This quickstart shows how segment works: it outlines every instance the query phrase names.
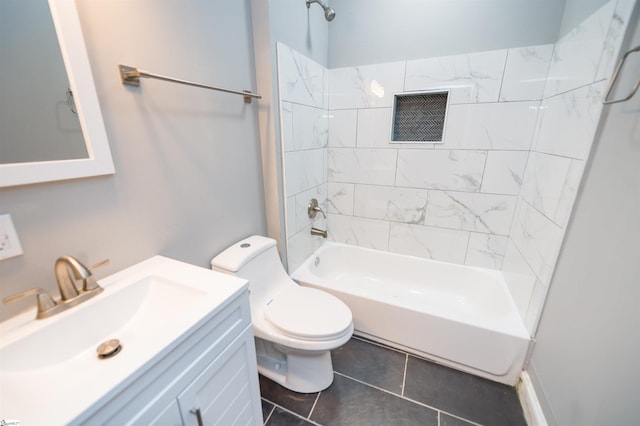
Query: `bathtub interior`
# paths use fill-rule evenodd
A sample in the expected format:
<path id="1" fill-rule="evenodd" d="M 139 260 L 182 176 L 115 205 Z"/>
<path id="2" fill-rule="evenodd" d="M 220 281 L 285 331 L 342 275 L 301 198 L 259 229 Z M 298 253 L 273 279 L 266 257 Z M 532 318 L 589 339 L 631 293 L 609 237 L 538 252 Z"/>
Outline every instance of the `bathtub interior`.
<path id="1" fill-rule="evenodd" d="M 446 365 L 499 382 L 512 385 L 516 383 L 530 344 L 530 338 L 511 298 L 500 272 L 395 254 L 335 243 L 326 243 L 291 275 L 300 284 L 327 291 L 344 301 L 352 309 L 356 334 L 405 350 Z"/>
<path id="2" fill-rule="evenodd" d="M 459 265 L 334 243 L 326 243 L 299 268 L 293 274 L 294 279 L 298 278 L 313 277 L 314 282 L 328 288 L 349 293 L 385 303 L 390 301 L 407 309 L 423 312 L 427 306 L 429 312 L 456 321 L 471 321 L 474 325 L 480 320 L 488 323 L 501 322 L 505 316 L 517 315 L 516 309 L 500 271 Z M 524 327 L 517 334 L 526 333 Z"/>

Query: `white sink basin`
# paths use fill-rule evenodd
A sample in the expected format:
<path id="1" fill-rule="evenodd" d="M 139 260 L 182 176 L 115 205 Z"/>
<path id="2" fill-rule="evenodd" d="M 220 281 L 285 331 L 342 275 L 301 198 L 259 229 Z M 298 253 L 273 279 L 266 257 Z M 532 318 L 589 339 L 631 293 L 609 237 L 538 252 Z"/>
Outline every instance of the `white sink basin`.
<path id="1" fill-rule="evenodd" d="M 218 306 L 228 298 L 246 289 L 246 281 L 160 256 L 156 256 L 98 282 L 106 290 L 84 303 L 47 319 L 35 320 L 35 311 L 27 313 L 32 319 L 17 318 L 0 325 L 0 412 L 4 418 L 20 419 L 23 424 L 66 424 L 107 394 L 143 372 L 152 359 L 175 346 L 201 322 L 214 315 Z M 109 359 L 98 359 L 96 349 L 101 343 L 110 339 L 119 339 L 122 346 L 121 352 Z"/>
<path id="2" fill-rule="evenodd" d="M 94 303 L 81 305 L 56 321 L 38 320 L 44 326 L 18 338 L 15 342 L 0 348 L 0 372 L 15 372 L 23 370 L 33 370 L 75 363 L 75 357 L 87 351 L 89 356 L 95 354 L 96 348 L 102 341 L 112 338 L 117 338 L 130 350 L 136 350 L 137 341 L 135 337 L 143 333 L 161 333 L 165 325 L 204 296 L 205 292 L 151 275 L 115 291 L 106 293 L 106 297 L 97 297 Z"/>

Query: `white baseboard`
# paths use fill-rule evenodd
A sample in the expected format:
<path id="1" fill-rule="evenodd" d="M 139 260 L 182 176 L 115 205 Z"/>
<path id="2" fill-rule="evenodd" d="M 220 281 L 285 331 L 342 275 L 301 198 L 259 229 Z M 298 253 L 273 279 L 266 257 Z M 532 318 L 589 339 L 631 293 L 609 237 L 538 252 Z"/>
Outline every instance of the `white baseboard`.
<path id="1" fill-rule="evenodd" d="M 519 399 L 522 406 L 526 421 L 529 426 L 546 426 L 548 425 L 546 420 L 536 393 L 529 375 L 526 371 L 521 371 L 520 378 L 517 388 Z"/>

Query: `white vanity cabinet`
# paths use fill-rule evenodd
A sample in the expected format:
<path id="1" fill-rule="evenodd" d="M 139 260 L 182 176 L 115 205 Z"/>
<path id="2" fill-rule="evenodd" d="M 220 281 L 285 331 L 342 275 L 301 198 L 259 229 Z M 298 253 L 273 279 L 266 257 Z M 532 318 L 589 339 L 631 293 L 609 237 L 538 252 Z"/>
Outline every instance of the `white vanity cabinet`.
<path id="1" fill-rule="evenodd" d="M 197 377 L 177 398 L 181 415 L 186 425 L 231 425 L 238 424 L 245 425 L 254 423 L 262 424 L 262 414 L 260 408 L 257 421 L 255 411 L 256 407 L 253 389 L 253 381 L 256 375 L 255 352 L 251 330 L 247 329 L 241 336 Z"/>
<path id="2" fill-rule="evenodd" d="M 177 404 L 177 400 L 173 400 L 157 417 L 150 421 L 149 426 L 178 426 L 183 424 L 179 408 Z"/>
<path id="3" fill-rule="evenodd" d="M 200 322 L 188 335 L 152 360 L 153 366 L 130 380 L 120 389 L 116 389 L 75 420 L 72 424 L 145 425 L 259 425 L 263 425 L 254 342 L 252 331 L 247 287 L 246 282 L 242 289 Z"/>

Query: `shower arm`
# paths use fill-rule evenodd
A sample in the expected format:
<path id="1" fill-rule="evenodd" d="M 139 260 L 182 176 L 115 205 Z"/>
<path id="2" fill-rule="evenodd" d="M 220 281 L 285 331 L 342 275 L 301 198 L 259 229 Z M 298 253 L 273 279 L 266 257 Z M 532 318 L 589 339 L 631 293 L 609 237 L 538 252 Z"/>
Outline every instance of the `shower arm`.
<path id="1" fill-rule="evenodd" d="M 335 17 L 335 11 L 329 6 L 322 1 L 320 0 L 306 0 L 306 5 L 309 10 L 310 8 L 312 3 L 316 3 L 320 5 L 323 9 L 324 11 L 325 19 L 328 21 L 332 21 Z"/>
<path id="2" fill-rule="evenodd" d="M 306 5 L 308 9 L 310 8 L 312 3 L 317 3 L 324 9 L 328 8 L 328 6 L 320 0 L 306 0 Z"/>

